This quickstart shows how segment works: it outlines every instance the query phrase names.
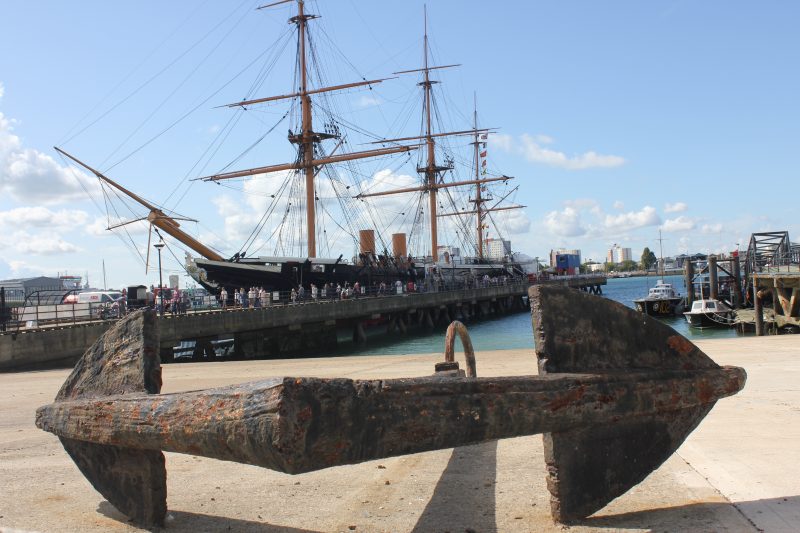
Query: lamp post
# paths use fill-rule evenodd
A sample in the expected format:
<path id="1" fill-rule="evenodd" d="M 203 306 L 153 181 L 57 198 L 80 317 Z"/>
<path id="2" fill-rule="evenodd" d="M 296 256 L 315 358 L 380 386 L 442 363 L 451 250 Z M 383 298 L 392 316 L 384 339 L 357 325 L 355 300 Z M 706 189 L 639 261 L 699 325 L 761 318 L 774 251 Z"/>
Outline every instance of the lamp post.
<path id="1" fill-rule="evenodd" d="M 159 278 L 159 315 L 163 317 L 164 308 L 163 295 L 162 267 L 161 264 L 161 251 L 164 246 L 164 242 L 160 242 L 154 245 L 158 252 Z"/>

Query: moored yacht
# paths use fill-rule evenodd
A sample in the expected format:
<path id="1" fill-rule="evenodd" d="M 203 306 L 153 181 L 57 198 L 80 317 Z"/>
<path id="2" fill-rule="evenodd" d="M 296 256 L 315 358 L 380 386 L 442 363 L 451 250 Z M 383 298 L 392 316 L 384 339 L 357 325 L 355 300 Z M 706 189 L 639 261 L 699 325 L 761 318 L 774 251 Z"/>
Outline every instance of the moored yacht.
<path id="1" fill-rule="evenodd" d="M 688 323 L 694 327 L 732 327 L 734 324 L 734 311 L 726 304 L 720 300 L 712 299 L 701 299 L 693 302 L 691 310 L 683 313 Z"/>

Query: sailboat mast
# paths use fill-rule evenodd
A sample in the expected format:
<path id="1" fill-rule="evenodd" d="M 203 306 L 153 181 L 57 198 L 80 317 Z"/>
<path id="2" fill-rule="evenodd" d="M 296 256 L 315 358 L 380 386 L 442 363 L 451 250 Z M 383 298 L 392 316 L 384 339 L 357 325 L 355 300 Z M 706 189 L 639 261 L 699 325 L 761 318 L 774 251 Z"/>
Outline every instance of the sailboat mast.
<path id="1" fill-rule="evenodd" d="M 302 148 L 305 176 L 307 225 L 307 236 L 308 258 L 316 258 L 315 217 L 314 168 L 313 164 L 314 154 L 314 142 L 312 121 L 311 102 L 307 87 L 306 40 L 306 24 L 307 20 L 304 10 L 304 0 L 298 0 L 298 13 L 297 17 L 300 70 L 300 93 L 302 117 L 302 138 L 300 143 Z"/>
<path id="2" fill-rule="evenodd" d="M 427 155 L 426 182 L 429 188 L 430 215 L 431 235 L 431 250 L 433 262 L 438 261 L 437 216 L 437 200 L 436 177 L 435 148 L 435 142 L 432 136 L 431 121 L 431 82 L 429 77 L 428 58 L 427 11 L 425 8 L 424 17 L 424 80 L 422 84 L 425 92 L 426 124 L 426 141 Z"/>
<path id="3" fill-rule="evenodd" d="M 478 255 L 479 259 L 483 259 L 484 254 L 483 237 L 483 221 L 482 204 L 483 202 L 481 192 L 482 183 L 476 183 L 476 194 L 475 203 L 477 219 L 477 235 Z M 474 94 L 474 122 L 473 126 L 475 131 L 474 145 L 475 167 L 475 181 L 480 180 L 480 150 L 478 126 L 477 125 L 477 108 L 476 97 Z"/>

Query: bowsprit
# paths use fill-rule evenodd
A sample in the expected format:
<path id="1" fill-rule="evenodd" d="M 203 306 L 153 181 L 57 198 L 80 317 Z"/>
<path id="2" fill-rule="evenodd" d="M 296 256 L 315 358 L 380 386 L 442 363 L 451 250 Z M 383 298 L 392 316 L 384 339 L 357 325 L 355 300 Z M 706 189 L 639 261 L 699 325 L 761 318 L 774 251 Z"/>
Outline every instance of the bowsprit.
<path id="1" fill-rule="evenodd" d="M 539 376 L 476 378 L 474 358 L 464 326 L 454 322 L 447 334 L 446 362 L 438 364 L 434 376 L 383 380 L 320 379 L 309 377 L 284 377 L 220 388 L 173 394 L 159 394 L 161 385 L 156 316 L 150 311 L 137 312 L 114 327 L 85 353 L 56 397 L 56 401 L 37 410 L 36 426 L 59 436 L 68 453 L 95 488 L 123 513 L 143 525 L 162 524 L 166 513 L 166 471 L 163 450 L 251 464 L 293 474 L 382 458 L 543 432 L 552 512 L 556 520 L 566 522 L 590 515 L 644 479 L 676 450 L 719 398 L 734 394 L 743 388 L 746 376 L 742 368 L 719 366 L 686 339 L 659 322 L 606 299 L 559 287 L 532 287 L 530 293 Z M 466 376 L 453 361 L 452 350 L 456 332 L 462 336 L 470 364 Z"/>

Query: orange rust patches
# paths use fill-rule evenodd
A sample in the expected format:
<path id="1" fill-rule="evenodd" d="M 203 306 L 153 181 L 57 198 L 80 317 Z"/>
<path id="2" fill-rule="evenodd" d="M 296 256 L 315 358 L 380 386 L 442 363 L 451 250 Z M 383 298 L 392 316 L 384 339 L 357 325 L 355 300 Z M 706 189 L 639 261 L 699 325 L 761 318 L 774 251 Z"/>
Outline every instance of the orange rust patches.
<path id="1" fill-rule="evenodd" d="M 568 406 L 573 403 L 578 401 L 585 395 L 585 385 L 580 386 L 570 390 L 565 394 L 552 400 L 548 406 L 551 411 L 556 411 Z"/>
<path id="2" fill-rule="evenodd" d="M 703 380 L 698 383 L 698 387 L 697 396 L 701 403 L 709 403 L 716 399 L 713 387 L 705 380 Z"/>
<path id="3" fill-rule="evenodd" d="M 672 350 L 685 357 L 689 355 L 694 349 L 694 345 L 687 339 L 679 335 L 671 335 L 667 340 L 667 344 Z"/>

